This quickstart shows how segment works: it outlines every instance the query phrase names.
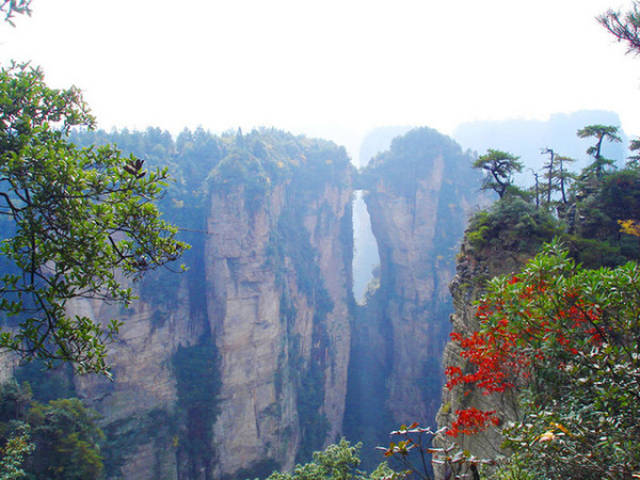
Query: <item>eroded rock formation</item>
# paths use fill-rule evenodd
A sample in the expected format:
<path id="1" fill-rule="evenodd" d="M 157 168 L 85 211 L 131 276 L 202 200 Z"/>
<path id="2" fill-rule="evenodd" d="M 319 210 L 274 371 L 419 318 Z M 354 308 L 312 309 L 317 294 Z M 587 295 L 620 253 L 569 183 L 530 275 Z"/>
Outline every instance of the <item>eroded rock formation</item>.
<path id="1" fill-rule="evenodd" d="M 357 316 L 354 331 L 352 381 L 345 427 L 354 440 L 363 438 L 370 447 L 388 442 L 388 432 L 403 423 L 408 424 L 417 421 L 424 425 L 432 425 L 439 405 L 442 382 L 441 354 L 449 332 L 450 299 L 447 287 L 455 272 L 455 255 L 469 214 L 479 197 L 479 177 L 471 168 L 471 158 L 452 140 L 428 128 L 414 130 L 394 140 L 389 151 L 374 158 L 362 175 L 361 187 L 367 190 L 365 198 L 381 260 L 380 287 Z M 367 377 L 370 384 L 377 385 L 379 397 L 360 393 L 368 386 L 355 383 L 360 377 Z M 376 429 L 364 427 L 369 421 L 375 423 Z M 373 342 L 373 353 L 363 342 Z"/>
<path id="2" fill-rule="evenodd" d="M 104 416 L 104 428 L 114 444 L 106 446 L 111 476 L 132 479 L 152 478 L 206 479 L 269 474 L 273 468 L 292 469 L 296 458 L 308 459 L 312 451 L 323 447 L 342 431 L 350 350 L 350 323 L 352 234 L 350 202 L 352 169 L 345 151 L 329 142 L 310 140 L 271 130 L 221 139 L 215 151 L 200 213 L 202 226 L 193 235 L 194 251 L 189 253 L 190 270 L 181 276 L 160 272 L 138 287 L 141 298 L 130 311 L 120 312 L 106 305 L 77 302 L 75 309 L 99 319 L 125 318 L 119 341 L 110 350 L 115 382 L 95 377 L 77 377 L 77 392 Z M 188 198 L 173 202 L 182 205 L 193 202 Z"/>
<path id="3" fill-rule="evenodd" d="M 119 318 L 125 321 L 119 338 L 109 351 L 115 381 L 92 377 L 75 377 L 76 393 L 104 416 L 103 426 L 108 438 L 103 450 L 108 478 L 200 480 L 265 476 L 275 469 L 289 469 L 344 433 L 357 433 L 353 440 L 370 440 L 374 431 L 386 438 L 387 427 L 409 422 L 432 423 L 439 403 L 442 380 L 441 353 L 449 330 L 448 317 L 452 306 L 446 289 L 454 274 L 455 254 L 470 210 L 477 202 L 479 180 L 469 157 L 452 140 L 429 129 L 417 129 L 394 141 L 390 150 L 378 156 L 364 172 L 356 176 L 343 149 L 329 142 L 305 139 L 273 130 L 215 137 L 199 132 L 181 135 L 175 144 L 153 131 L 146 134 L 159 164 L 174 162 L 179 174 L 163 205 L 169 220 L 185 225 L 192 250 L 185 257 L 188 273 L 155 272 L 135 286 L 141 298 L 129 309 L 85 301 L 75 303 L 77 312 L 101 319 Z M 380 287 L 363 308 L 355 305 L 352 293 L 352 181 L 364 190 L 381 258 Z M 119 143 L 139 144 L 125 136 L 111 139 Z M 368 428 L 368 434 L 353 428 L 354 424 Z"/>

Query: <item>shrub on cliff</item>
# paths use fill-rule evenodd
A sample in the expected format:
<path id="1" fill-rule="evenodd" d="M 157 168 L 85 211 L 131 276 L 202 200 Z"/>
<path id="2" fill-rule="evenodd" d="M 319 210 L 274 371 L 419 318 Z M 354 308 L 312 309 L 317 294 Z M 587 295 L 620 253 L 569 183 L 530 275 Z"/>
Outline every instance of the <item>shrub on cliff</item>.
<path id="1" fill-rule="evenodd" d="M 0 465 L 0 478 L 5 479 L 32 478 L 56 480 L 89 480 L 102 478 L 103 463 L 99 445 L 104 439 L 103 433 L 97 425 L 98 417 L 97 413 L 84 407 L 81 401 L 75 398 L 52 400 L 45 404 L 33 401 L 31 397 L 31 391 L 27 384 L 20 386 L 13 381 L 0 386 L 0 450 L 3 455 Z"/>
<path id="2" fill-rule="evenodd" d="M 551 239 L 562 231 L 560 222 L 544 209 L 539 209 L 519 196 L 507 195 L 500 200 L 494 203 L 489 209 L 478 212 L 471 218 L 467 234 L 467 240 L 474 249 L 479 250 L 489 247 L 504 249 L 510 248 L 516 251 L 535 251 L 542 243 Z"/>
<path id="3" fill-rule="evenodd" d="M 587 270 L 577 265 L 557 243 L 549 244 L 515 276 L 494 278 L 489 284 L 487 293 L 478 304 L 477 316 L 482 328 L 470 335 L 451 334 L 469 365 L 465 370 L 451 365 L 447 370 L 448 386 L 464 385 L 464 389 L 479 389 L 485 395 L 499 395 L 516 387 L 519 392 L 519 419 L 504 426 L 505 446 L 515 453 L 503 468 L 506 478 L 520 467 L 540 478 L 627 479 L 640 473 L 640 360 L 640 267 L 632 262 L 614 269 Z M 476 434 L 491 424 L 501 425 L 500 412 L 484 410 L 471 406 L 456 412 L 457 417 L 447 432 L 451 436 Z"/>

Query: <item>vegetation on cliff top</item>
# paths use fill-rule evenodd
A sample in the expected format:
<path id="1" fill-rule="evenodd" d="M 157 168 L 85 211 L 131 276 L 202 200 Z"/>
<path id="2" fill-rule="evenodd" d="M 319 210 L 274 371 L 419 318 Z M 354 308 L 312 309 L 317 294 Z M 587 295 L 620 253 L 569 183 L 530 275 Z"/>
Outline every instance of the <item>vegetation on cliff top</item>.
<path id="1" fill-rule="evenodd" d="M 478 254 L 484 249 L 508 248 L 513 250 L 534 253 L 542 243 L 557 235 L 566 243 L 573 257 L 587 266 L 594 267 L 602 265 L 614 266 L 639 257 L 640 247 L 635 239 L 620 234 L 618 222 L 640 208 L 640 171 L 636 162 L 630 161 L 624 168 L 617 170 L 611 161 L 599 153 L 602 141 L 608 136 L 615 136 L 616 127 L 611 126 L 591 125 L 577 133 L 592 132 L 596 143 L 587 150 L 593 161 L 579 174 L 571 173 L 561 161 L 562 157 L 551 150 L 550 160 L 542 174 L 549 181 L 537 183 L 525 191 L 509 182 L 505 188 L 487 184 L 487 188 L 504 190 L 503 196 L 487 210 L 476 213 L 471 219 L 467 234 L 467 242 Z"/>
<path id="2" fill-rule="evenodd" d="M 547 147 L 543 152 L 549 155 L 542 183 L 536 173 L 536 184 L 527 192 L 514 188 L 510 195 L 501 195 L 497 206 L 473 219 L 467 238 L 478 256 L 497 251 L 495 242 L 507 235 L 515 239 L 528 232 L 524 245 L 506 244 L 507 248 L 529 252 L 552 233 L 557 238 L 515 274 L 494 278 L 477 304 L 476 319 L 480 328 L 474 332 L 453 332 L 452 339 L 460 353 L 460 361 L 447 367 L 448 387 L 464 397 L 475 391 L 505 399 L 508 391 L 516 402 L 512 418 L 505 418 L 503 412 L 468 404 L 456 411 L 446 433 L 451 437 L 475 434 L 489 428 L 498 428 L 504 440 L 494 478 L 516 480 L 540 478 L 628 479 L 640 477 L 640 433 L 637 420 L 640 415 L 640 272 L 637 261 L 640 254 L 639 232 L 636 216 L 640 206 L 640 171 L 637 154 L 631 156 L 625 168 L 616 171 L 614 162 L 601 155 L 604 141 L 619 142 L 618 128 L 606 125 L 590 125 L 577 131 L 578 136 L 593 138 L 594 144 L 586 150 L 592 162 L 577 176 L 563 170 L 563 158 Z M 611 11 L 599 19 L 619 40 L 629 42 L 631 52 L 639 53 L 640 3 L 634 2 L 633 10 L 624 15 Z M 496 213 L 511 208 L 520 210 L 511 218 L 529 217 L 525 231 L 522 223 L 501 223 Z M 545 222 L 533 220 L 532 213 L 543 210 Z M 640 149 L 638 140 L 632 142 L 631 151 Z"/>
<path id="3" fill-rule="evenodd" d="M 401 136 L 394 138 L 388 151 L 383 152 L 372 159 L 367 166 L 361 169 L 356 188 L 367 190 L 374 190 L 376 182 L 382 181 L 384 185 L 400 195 L 409 196 L 415 195 L 418 181 L 430 178 L 435 160 L 439 158 L 446 159 L 446 170 L 448 174 L 467 175 L 475 176 L 468 168 L 472 162 L 472 158 L 469 152 L 463 152 L 460 146 L 455 141 L 433 129 L 426 127 L 413 129 Z"/>

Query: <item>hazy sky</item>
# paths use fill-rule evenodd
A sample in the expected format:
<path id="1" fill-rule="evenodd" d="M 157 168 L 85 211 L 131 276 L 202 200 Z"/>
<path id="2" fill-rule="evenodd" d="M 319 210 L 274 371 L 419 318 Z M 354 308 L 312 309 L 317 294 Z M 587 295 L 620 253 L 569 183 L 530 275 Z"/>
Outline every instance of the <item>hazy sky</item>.
<path id="1" fill-rule="evenodd" d="M 417 1 L 335 0 L 33 0 L 33 17 L 16 19 L 17 28 L 0 25 L 0 59 L 29 60 L 43 67 L 50 85 L 61 87 L 74 84 L 82 88 L 102 128 L 159 126 L 176 133 L 184 127 L 202 126 L 215 132 L 235 127 L 272 126 L 310 135 L 323 135 L 347 144 L 372 127 L 386 125 L 428 125 L 449 134 L 461 121 L 517 117 L 543 119 L 553 112 L 569 112 L 580 109 L 607 109 L 619 112 L 624 129 L 631 135 L 640 135 L 640 58 L 625 56 L 624 50 L 593 18 L 609 8 L 625 8 L 631 4 L 605 0 L 423 0 Z"/>

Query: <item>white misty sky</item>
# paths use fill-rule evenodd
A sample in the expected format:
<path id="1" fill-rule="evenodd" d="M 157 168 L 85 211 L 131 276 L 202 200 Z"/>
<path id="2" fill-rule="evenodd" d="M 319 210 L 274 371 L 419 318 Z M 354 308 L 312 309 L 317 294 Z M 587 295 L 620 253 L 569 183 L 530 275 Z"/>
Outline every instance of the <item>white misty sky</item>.
<path id="1" fill-rule="evenodd" d="M 628 134 L 640 135 L 640 58 L 625 56 L 623 46 L 616 43 L 593 18 L 609 8 L 625 8 L 631 5 L 617 0 L 419 0 L 312 0 L 33 0 L 33 17 L 16 19 L 17 28 L 0 24 L 0 59 L 30 60 L 44 68 L 49 83 L 55 87 L 80 86 L 102 128 L 159 126 L 177 134 L 182 128 L 202 126 L 215 132 L 238 127 L 273 126 L 299 133 L 324 136 L 347 145 L 352 152 L 365 130 L 380 125 L 426 125 L 450 134 L 459 122 L 516 118 L 545 119 L 550 113 L 601 108 L 618 112 Z"/>

